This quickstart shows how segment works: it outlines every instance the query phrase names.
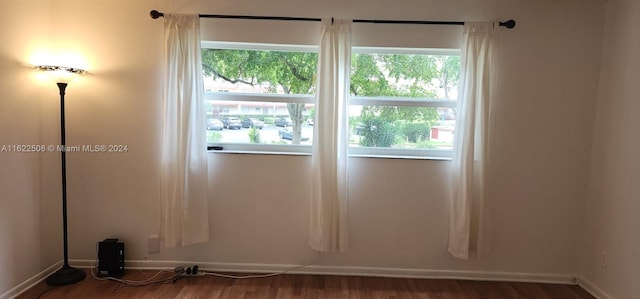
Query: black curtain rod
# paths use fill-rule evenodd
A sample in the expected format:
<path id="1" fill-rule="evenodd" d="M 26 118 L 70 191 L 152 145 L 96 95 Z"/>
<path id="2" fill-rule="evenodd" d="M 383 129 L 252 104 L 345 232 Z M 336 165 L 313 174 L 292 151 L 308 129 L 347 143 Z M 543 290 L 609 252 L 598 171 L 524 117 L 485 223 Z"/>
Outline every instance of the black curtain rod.
<path id="1" fill-rule="evenodd" d="M 319 18 L 286 17 L 264 16 L 229 15 L 205 14 L 200 14 L 199 18 L 215 18 L 238 19 L 268 20 L 300 21 L 314 21 L 318 22 L 322 20 Z M 419 21 L 397 20 L 378 20 L 356 19 L 355 18 L 354 23 L 367 23 L 390 24 L 416 24 L 439 25 L 464 25 L 464 22 L 456 21 Z M 515 27 L 516 23 L 514 20 L 510 20 L 503 22 L 499 22 L 499 26 L 502 26 L 511 29 Z M 151 18 L 156 19 L 160 17 L 164 17 L 164 13 L 155 10 L 151 10 L 150 13 Z"/>

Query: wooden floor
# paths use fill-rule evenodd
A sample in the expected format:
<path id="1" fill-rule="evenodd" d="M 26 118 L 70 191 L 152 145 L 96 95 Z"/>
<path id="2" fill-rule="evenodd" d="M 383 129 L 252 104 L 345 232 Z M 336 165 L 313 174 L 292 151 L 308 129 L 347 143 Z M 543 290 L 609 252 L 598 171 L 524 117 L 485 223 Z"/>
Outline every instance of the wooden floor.
<path id="1" fill-rule="evenodd" d="M 138 287 L 128 287 L 113 281 L 97 281 L 88 273 L 87 278 L 81 282 L 71 285 L 59 287 L 49 287 L 43 282 L 22 294 L 18 298 L 150 298 L 318 298 L 433 298 L 444 299 L 477 298 L 497 299 L 504 298 L 526 298 L 543 299 L 547 298 L 570 299 L 594 298 L 578 286 L 512 282 L 486 282 L 444 279 L 418 279 L 309 275 L 282 275 L 265 278 L 237 279 L 213 277 L 212 276 L 183 278 L 163 284 L 156 284 Z M 146 280 L 157 272 L 130 270 L 124 278 L 132 280 Z M 170 272 L 157 277 L 171 277 Z"/>

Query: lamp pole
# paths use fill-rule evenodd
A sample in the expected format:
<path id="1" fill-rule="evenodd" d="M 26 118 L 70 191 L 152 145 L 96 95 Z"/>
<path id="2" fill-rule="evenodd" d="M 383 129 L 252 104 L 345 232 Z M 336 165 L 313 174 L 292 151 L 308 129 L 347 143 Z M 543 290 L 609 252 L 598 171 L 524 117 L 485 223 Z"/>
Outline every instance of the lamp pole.
<path id="1" fill-rule="evenodd" d="M 64 256 L 62 268 L 50 275 L 46 280 L 48 285 L 66 285 L 75 283 L 81 281 L 86 277 L 86 273 L 83 271 L 70 266 L 68 260 L 68 243 L 67 220 L 67 199 L 66 176 L 66 151 L 65 128 L 65 106 L 64 101 L 65 91 L 68 84 L 63 82 L 58 82 L 57 85 L 59 89 L 60 99 L 61 143 L 61 169 L 62 191 L 62 203 L 63 225 L 63 252 Z"/>
<path id="2" fill-rule="evenodd" d="M 62 192 L 62 202 L 63 224 L 63 241 L 64 245 L 63 250 L 64 256 L 64 260 L 63 268 L 69 268 L 68 257 L 68 244 L 67 221 L 67 201 L 66 178 L 66 157 L 65 118 L 65 106 L 64 101 L 65 91 L 68 84 L 62 82 L 58 82 L 57 85 L 59 89 L 60 99 L 61 142 L 61 170 Z"/>

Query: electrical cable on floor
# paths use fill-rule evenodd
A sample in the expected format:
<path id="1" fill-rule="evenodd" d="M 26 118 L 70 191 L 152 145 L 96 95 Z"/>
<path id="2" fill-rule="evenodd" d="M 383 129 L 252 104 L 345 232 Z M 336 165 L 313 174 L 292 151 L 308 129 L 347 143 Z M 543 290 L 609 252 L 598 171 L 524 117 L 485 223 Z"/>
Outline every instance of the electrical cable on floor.
<path id="1" fill-rule="evenodd" d="M 164 270 L 160 270 L 154 275 L 148 279 L 139 281 L 135 280 L 131 280 L 123 279 L 112 277 L 100 277 L 96 274 L 98 261 L 98 257 L 97 255 L 94 263 L 92 263 L 90 271 L 92 276 L 95 280 L 103 281 L 108 280 L 115 281 L 121 283 L 112 291 L 114 292 L 120 289 L 123 285 L 129 287 L 136 287 L 162 283 L 173 282 L 183 273 L 175 273 L 174 271 Z M 164 273 L 172 273 L 174 274 L 168 277 L 155 280 L 159 275 Z M 99 251 L 96 245 L 96 253 Z"/>
<path id="2" fill-rule="evenodd" d="M 91 273 L 94 279 L 102 281 L 106 280 L 110 280 L 119 282 L 127 284 L 143 284 L 151 282 L 154 279 L 158 276 L 163 273 L 168 273 L 173 271 L 164 270 L 160 270 L 154 275 L 152 277 L 145 280 L 140 281 L 121 279 L 113 277 L 101 277 L 97 276 L 94 271 L 96 269 L 94 268 L 93 267 Z M 173 275 L 171 277 L 175 276 L 177 275 Z M 162 278 L 165 279 L 167 278 Z"/>
<path id="3" fill-rule="evenodd" d="M 58 287 L 53 286 L 55 287 L 51 287 L 45 290 L 40 293 L 39 294 L 36 298 L 36 299 L 40 299 L 43 295 L 52 290 Z"/>
<path id="4" fill-rule="evenodd" d="M 118 286 L 111 291 L 116 292 L 120 289 L 124 287 L 138 287 L 150 285 L 154 284 L 158 284 L 171 283 L 176 281 L 178 277 L 181 273 L 175 273 L 168 277 L 156 279 L 160 274 L 172 272 L 167 270 L 159 270 L 156 274 L 149 278 L 145 280 L 138 281 L 134 280 L 121 279 L 112 277 L 100 277 L 96 275 L 95 271 L 95 267 L 92 267 L 91 272 L 92 277 L 97 280 L 102 281 L 108 280 L 112 281 L 119 282 Z"/>
<path id="5" fill-rule="evenodd" d="M 99 277 L 96 273 L 98 260 L 97 256 L 95 261 L 92 265 L 90 271 L 93 278 L 100 281 L 109 280 L 121 283 L 112 291 L 115 292 L 123 287 L 137 287 L 155 284 L 160 284 L 174 282 L 185 272 L 184 270 L 177 272 L 169 270 L 160 270 L 154 275 L 148 279 L 139 281 L 123 279 L 112 277 Z M 275 276 L 283 274 L 311 265 L 317 260 L 321 252 L 317 252 L 316 256 L 309 262 L 303 265 L 296 266 L 282 271 L 264 274 L 234 275 L 223 274 L 210 271 L 202 271 L 205 276 L 212 276 L 225 278 L 238 279 L 263 278 Z M 155 280 L 161 273 L 174 273 L 171 276 Z M 49 290 L 45 290 L 44 294 Z"/>
<path id="6" fill-rule="evenodd" d="M 263 278 L 275 276 L 288 273 L 289 272 L 308 266 L 312 264 L 317 260 L 321 253 L 318 251 L 314 259 L 308 263 L 303 265 L 297 266 L 281 271 L 273 273 L 264 274 L 246 275 L 239 276 L 237 275 L 230 275 L 213 272 L 204 270 L 204 274 L 208 276 L 213 276 L 227 278 L 238 279 L 259 278 Z"/>

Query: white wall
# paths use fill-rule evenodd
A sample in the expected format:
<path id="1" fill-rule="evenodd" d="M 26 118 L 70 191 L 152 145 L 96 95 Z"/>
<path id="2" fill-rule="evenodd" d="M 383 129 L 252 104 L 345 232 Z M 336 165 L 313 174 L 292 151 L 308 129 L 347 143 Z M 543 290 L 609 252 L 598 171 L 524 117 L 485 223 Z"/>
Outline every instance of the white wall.
<path id="1" fill-rule="evenodd" d="M 351 215 L 352 248 L 344 254 L 322 256 L 318 263 L 332 265 L 404 267 L 438 269 L 475 269 L 543 273 L 574 273 L 578 262 L 575 256 L 581 228 L 585 193 L 592 121 L 601 45 L 602 5 L 594 2 L 554 2 L 471 1 L 446 4 L 440 2 L 409 1 L 399 6 L 386 0 L 365 5 L 360 1 L 305 2 L 221 1 L 181 1 L 160 8 L 157 2 L 129 3 L 121 9 L 109 2 L 110 15 L 101 15 L 82 1 L 67 1 L 76 18 L 64 18 L 65 22 L 77 22 L 75 37 L 95 62 L 96 74 L 78 96 L 84 100 L 76 109 L 83 114 L 100 110 L 87 119 L 78 119 L 74 135 L 80 143 L 129 143 L 130 153 L 122 155 L 79 154 L 71 170 L 74 187 L 70 192 L 82 200 L 74 209 L 87 213 L 73 218 L 72 223 L 77 238 L 73 242 L 72 257 L 85 259 L 94 257 L 94 242 L 115 235 L 126 241 L 130 258 L 169 259 L 225 262 L 304 263 L 312 254 L 306 244 L 309 157 L 286 157 L 212 154 L 211 210 L 213 239 L 210 243 L 182 249 L 163 249 L 159 255 L 146 256 L 146 236 L 158 231 L 158 198 L 157 153 L 161 83 L 162 21 L 147 18 L 148 10 L 189 12 L 328 17 L 484 20 L 514 18 L 520 22 L 516 31 L 500 31 L 496 54 L 503 59 L 497 69 L 499 82 L 495 123 L 496 127 L 490 192 L 495 216 L 495 250 L 492 256 L 479 261 L 463 262 L 448 257 L 445 250 L 448 220 L 444 172 L 447 162 L 376 159 L 353 159 Z M 117 64 L 109 74 L 97 74 L 112 64 Z"/>
<path id="2" fill-rule="evenodd" d="M 582 274 L 585 279 L 613 298 L 640 298 L 640 286 L 637 282 L 640 277 L 640 235 L 638 231 L 640 224 L 640 155 L 640 140 L 638 132 L 640 121 L 637 114 L 640 109 L 640 86 L 637 81 L 640 76 L 640 61 L 637 56 L 640 51 L 640 5 L 637 1 L 613 0 L 606 3 L 605 33 L 601 77 L 594 130 L 593 147 L 589 184 L 588 204 L 583 247 Z M 606 268 L 601 267 L 601 253 L 606 252 Z"/>
<path id="3" fill-rule="evenodd" d="M 233 14 L 396 19 L 491 20 L 514 18 L 519 22 L 516 30 L 499 30 L 496 48 L 498 61 L 494 140 L 492 144 L 489 194 L 494 216 L 494 252 L 481 260 L 459 261 L 446 254 L 448 219 L 446 161 L 353 158 L 350 210 L 351 247 L 346 253 L 322 255 L 315 264 L 323 265 L 568 274 L 573 275 L 577 270 L 590 153 L 592 125 L 598 82 L 603 6 L 599 1 L 518 1 L 496 0 L 474 1 L 356 1 L 195 1 L 57 0 L 53 9 L 56 25 L 67 30 L 57 35 L 60 48 L 71 47 L 85 56 L 91 73 L 69 86 L 67 136 L 70 144 L 128 144 L 128 154 L 75 153 L 69 157 L 70 251 L 71 259 L 94 259 L 96 241 L 115 236 L 125 241 L 127 259 L 175 260 L 240 263 L 289 264 L 305 263 L 315 255 L 306 245 L 310 157 L 210 154 L 212 242 L 180 249 L 162 249 L 159 254 L 147 254 L 146 236 L 158 233 L 159 221 L 159 135 L 162 86 L 162 20 L 149 19 L 148 10 Z M 31 41 L 24 36 L 23 44 Z"/>
<path id="4" fill-rule="evenodd" d="M 58 155 L 45 153 L 21 153 L 11 152 L 11 145 L 36 145 L 45 142 L 57 142 L 59 129 L 58 91 L 55 84 L 41 81 L 29 65 L 42 48 L 48 46 L 51 26 L 51 13 L 49 5 L 40 1 L 21 1 L 19 5 L 7 4 L 3 3 L 0 12 L 0 87 L 2 93 L 0 100 L 0 270 L 0 296 L 15 286 L 62 259 L 62 245 L 60 197 L 60 159 Z"/>

